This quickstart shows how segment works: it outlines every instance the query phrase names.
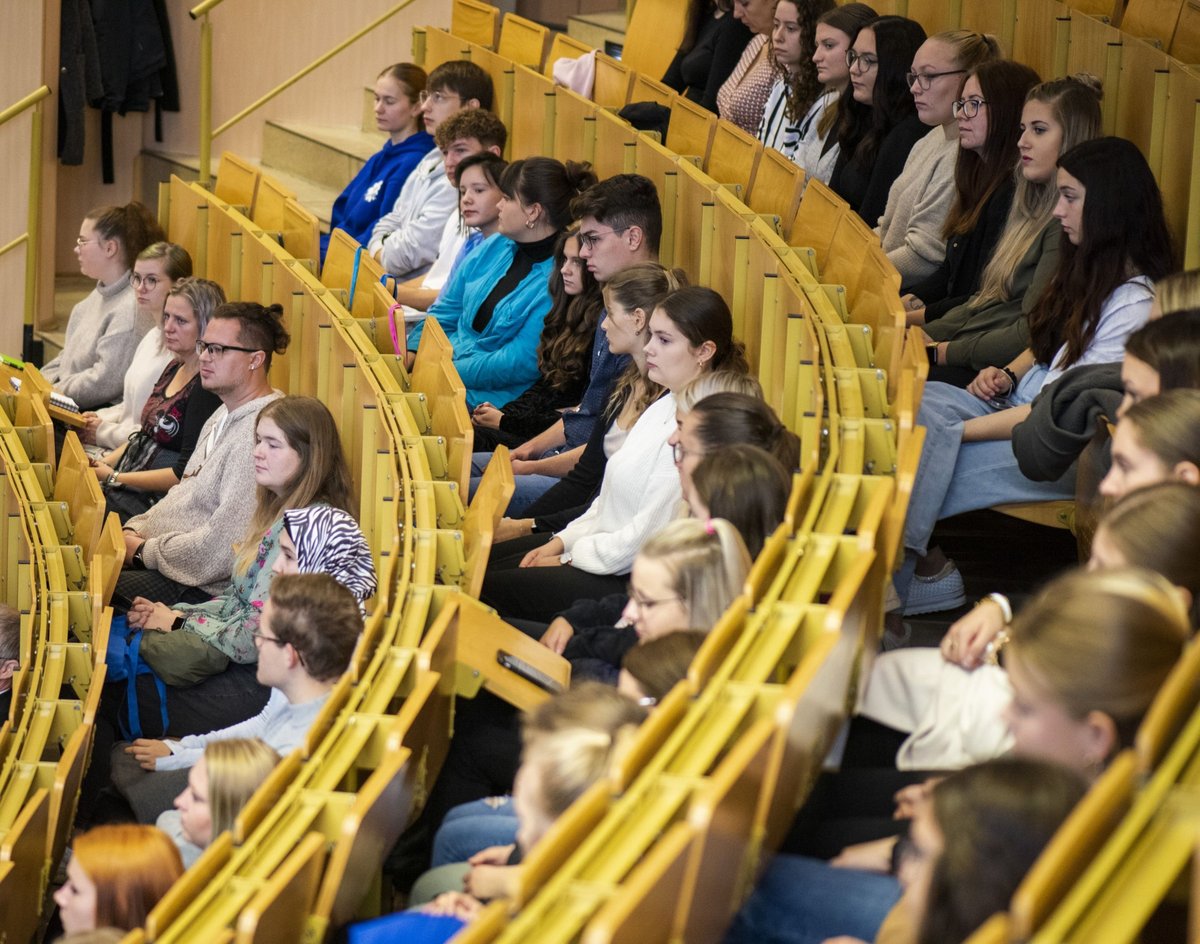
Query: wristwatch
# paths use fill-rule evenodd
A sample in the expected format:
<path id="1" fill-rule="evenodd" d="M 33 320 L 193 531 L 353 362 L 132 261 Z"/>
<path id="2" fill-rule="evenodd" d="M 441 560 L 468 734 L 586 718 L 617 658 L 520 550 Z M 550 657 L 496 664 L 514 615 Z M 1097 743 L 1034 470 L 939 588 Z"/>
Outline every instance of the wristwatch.
<path id="1" fill-rule="evenodd" d="M 143 558 L 144 552 L 145 542 L 143 541 L 132 554 L 131 563 L 135 568 L 145 569 L 145 566 Z"/>
<path id="2" fill-rule="evenodd" d="M 119 472 L 115 470 L 110 473 L 110 474 L 105 481 L 105 487 L 112 487 L 117 485 L 119 480 Z"/>

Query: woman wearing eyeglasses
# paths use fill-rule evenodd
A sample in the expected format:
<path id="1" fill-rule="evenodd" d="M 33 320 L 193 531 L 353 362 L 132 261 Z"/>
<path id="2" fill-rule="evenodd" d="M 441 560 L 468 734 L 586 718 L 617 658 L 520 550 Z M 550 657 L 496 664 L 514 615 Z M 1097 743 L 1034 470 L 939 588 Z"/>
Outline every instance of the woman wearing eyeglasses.
<path id="1" fill-rule="evenodd" d="M 422 129 L 418 98 L 425 92 L 426 71 L 411 63 L 396 63 L 383 70 L 375 80 L 373 109 L 377 128 L 389 136 L 381 149 L 367 161 L 334 202 L 331 215 L 330 232 L 340 227 L 362 245 L 368 244 L 374 226 L 383 215 L 391 211 L 404 184 L 415 167 L 434 146 L 433 136 Z M 328 235 L 321 234 L 321 254 L 323 259 L 328 243 Z"/>
<path id="2" fill-rule="evenodd" d="M 911 293 L 904 299 L 910 324 L 926 324 L 965 301 L 980 288 L 982 274 L 1004 228 L 1013 201 L 1022 109 L 1026 95 L 1040 81 L 1036 73 L 1026 65 L 1008 60 L 994 60 L 981 64 L 968 75 L 961 98 L 954 102 L 959 148 L 954 176 L 954 201 L 940 233 L 946 241 L 946 255 L 941 265 L 926 278 L 911 286 Z"/>
<path id="3" fill-rule="evenodd" d="M 164 347 L 161 325 L 166 296 L 178 281 L 192 275 L 192 259 L 185 249 L 170 242 L 156 242 L 142 251 L 135 262 L 131 282 L 136 294 L 139 315 L 154 319 L 155 325 L 142 337 L 124 379 L 122 402 L 82 414 L 87 425 L 79 432 L 81 440 L 93 446 L 89 450 L 95 456 L 103 455 L 123 444 L 140 425 L 142 408 L 161 372 L 172 361 L 172 353 Z"/>
<path id="4" fill-rule="evenodd" d="M 891 186 L 900 173 L 911 149 L 928 130 L 918 116 L 905 77 L 926 35 L 921 25 L 909 18 L 883 15 L 861 28 L 846 56 L 851 78 L 838 106 L 838 123 L 835 130 L 840 152 L 830 179 L 830 186 L 873 228 L 884 211 Z"/>
<path id="5" fill-rule="evenodd" d="M 183 471 L 196 446 L 202 426 L 221 402 L 217 396 L 201 386 L 197 343 L 213 311 L 227 300 L 219 284 L 206 279 L 184 278 L 166 293 L 162 321 L 161 342 L 172 359 L 161 371 L 143 405 L 140 427 L 130 433 L 126 442 L 96 461 L 93 470 L 104 489 L 108 511 L 117 513 L 121 522 L 148 509 L 158 498 L 181 480 Z"/>
<path id="6" fill-rule="evenodd" d="M 968 30 L 952 30 L 932 36 L 919 47 L 906 76 L 919 120 L 930 129 L 913 147 L 889 194 L 882 219 L 877 228 L 884 250 L 902 277 L 902 290 L 933 272 L 945 257 L 945 240 L 941 232 L 955 194 L 955 169 L 959 152 L 959 136 L 953 104 L 960 96 L 967 71 L 1000 55 L 996 38 Z"/>
<path id="7" fill-rule="evenodd" d="M 122 393 L 123 380 L 140 340 L 152 325 L 149 318 L 139 317 L 130 274 L 136 257 L 148 246 L 166 237 L 150 210 L 135 201 L 125 206 L 102 206 L 89 213 L 82 222 L 75 250 L 82 275 L 98 280 L 95 289 L 71 311 L 62 352 L 42 367 L 42 373 L 58 392 L 73 399 L 83 410 L 113 403 Z"/>

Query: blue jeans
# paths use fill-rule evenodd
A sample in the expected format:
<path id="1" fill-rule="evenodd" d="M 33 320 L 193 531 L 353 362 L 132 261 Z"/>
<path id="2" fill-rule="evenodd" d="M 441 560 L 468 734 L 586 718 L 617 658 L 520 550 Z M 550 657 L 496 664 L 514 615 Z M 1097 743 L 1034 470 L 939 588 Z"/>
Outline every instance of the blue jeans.
<path id="1" fill-rule="evenodd" d="M 537 474 L 523 474 L 514 476 L 516 487 L 513 495 L 505 512 L 505 516 L 512 518 L 522 517 L 524 512 L 547 491 L 561 480 L 556 477 Z M 468 501 L 473 498 L 485 469 L 493 454 L 489 452 L 478 452 L 473 454 Z"/>
<path id="2" fill-rule="evenodd" d="M 504 797 L 502 802 L 495 806 L 488 800 L 478 800 L 453 807 L 445 816 L 435 836 L 431 866 L 435 868 L 449 863 L 464 862 L 477 852 L 492 846 L 513 844 L 517 829 L 517 820 L 511 797 Z"/>
<path id="3" fill-rule="evenodd" d="M 960 388 L 937 382 L 926 385 L 916 423 L 926 428 L 926 438 L 907 513 L 904 535 L 905 548 L 924 557 L 936 522 L 943 518 L 1004 503 L 1053 500 L 1074 496 L 1075 467 L 1055 482 L 1033 482 L 1021 473 L 1009 440 L 962 442 L 964 421 L 996 412 L 996 408 Z M 1008 405 L 1015 406 L 1030 402 L 1042 386 L 1046 368 L 1039 365 L 1025 375 Z"/>
<path id="4" fill-rule="evenodd" d="M 725 944 L 819 944 L 832 936 L 847 935 L 867 941 L 873 940 L 884 918 L 900 898 L 901 889 L 896 879 L 885 875 L 833 867 L 819 859 L 790 855 L 777 855 L 770 863 L 759 884 L 739 912 L 725 938 Z"/>

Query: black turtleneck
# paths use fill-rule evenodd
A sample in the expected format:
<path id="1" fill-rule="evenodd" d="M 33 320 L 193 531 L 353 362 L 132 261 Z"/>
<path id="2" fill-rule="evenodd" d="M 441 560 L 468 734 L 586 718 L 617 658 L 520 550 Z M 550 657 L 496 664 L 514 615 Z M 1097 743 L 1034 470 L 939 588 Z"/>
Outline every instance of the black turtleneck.
<path id="1" fill-rule="evenodd" d="M 556 232 L 537 242 L 516 244 L 516 251 L 509 268 L 482 303 L 476 313 L 472 323 L 473 329 L 477 332 L 482 332 L 490 322 L 495 306 L 514 289 L 530 272 L 534 265 L 549 258 L 553 252 L 560 233 Z"/>

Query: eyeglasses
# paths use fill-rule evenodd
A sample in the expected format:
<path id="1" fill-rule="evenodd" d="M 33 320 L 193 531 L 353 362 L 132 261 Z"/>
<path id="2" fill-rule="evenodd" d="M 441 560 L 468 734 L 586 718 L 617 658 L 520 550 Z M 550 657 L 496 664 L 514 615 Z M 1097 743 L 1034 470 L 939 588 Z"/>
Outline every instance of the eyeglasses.
<path id="1" fill-rule="evenodd" d="M 91 242 L 96 242 L 97 240 L 91 238 L 77 237 L 76 244 L 79 248 Z"/>
<path id="2" fill-rule="evenodd" d="M 237 351 L 247 353 L 258 353 L 260 349 L 249 348 L 245 347 L 205 342 L 201 340 L 196 342 L 196 353 L 201 356 L 208 354 L 215 359 L 219 359 L 228 351 Z"/>
<path id="3" fill-rule="evenodd" d="M 704 453 L 688 451 L 681 442 L 676 442 L 672 447 L 673 458 L 675 463 L 682 463 L 685 458 L 690 455 L 695 456 L 703 456 Z"/>
<path id="4" fill-rule="evenodd" d="M 157 286 L 163 280 L 154 275 L 142 276 L 136 272 L 131 275 L 131 282 L 134 287 L 139 287 L 143 285 L 150 290 L 154 290 Z"/>
<path id="5" fill-rule="evenodd" d="M 281 648 L 289 644 L 286 641 L 254 631 L 251 635 L 254 640 L 263 643 L 272 643 L 281 647 Z"/>
<path id="6" fill-rule="evenodd" d="M 859 54 L 855 50 L 851 49 L 846 51 L 846 64 L 849 69 L 854 69 L 855 63 L 859 63 L 859 70 L 864 73 L 869 71 L 877 66 L 879 62 L 878 57 L 870 54 Z"/>
<path id="7" fill-rule="evenodd" d="M 951 70 L 942 72 L 929 72 L 925 73 L 909 72 L 906 75 L 906 79 L 910 88 L 915 82 L 923 90 L 929 90 L 934 79 L 949 75 L 962 74 L 967 70 Z"/>
<path id="8" fill-rule="evenodd" d="M 587 233 L 581 233 L 577 236 L 581 249 L 592 249 L 605 236 L 612 234 L 618 234 L 626 231 L 627 227 L 620 229 L 610 229 L 602 231 L 595 231 Z"/>
<path id="9" fill-rule="evenodd" d="M 637 608 L 641 612 L 650 610 L 657 606 L 664 604 L 681 600 L 680 596 L 676 596 L 659 599 L 646 599 L 639 596 L 635 591 L 631 582 L 627 586 L 627 593 L 629 602 Z"/>
<path id="10" fill-rule="evenodd" d="M 977 116 L 981 107 L 988 104 L 986 100 L 978 99 L 955 100 L 952 105 L 952 112 L 955 117 L 964 117 L 970 119 Z"/>
<path id="11" fill-rule="evenodd" d="M 453 93 L 445 93 L 441 91 L 435 91 L 431 92 L 423 90 L 418 95 L 418 103 L 422 105 L 431 101 L 436 104 L 441 104 L 446 103 L 452 100 L 457 100 L 460 104 L 462 101 L 461 96 Z"/>

